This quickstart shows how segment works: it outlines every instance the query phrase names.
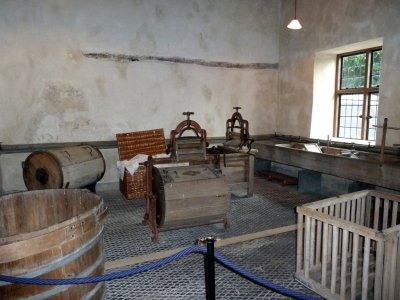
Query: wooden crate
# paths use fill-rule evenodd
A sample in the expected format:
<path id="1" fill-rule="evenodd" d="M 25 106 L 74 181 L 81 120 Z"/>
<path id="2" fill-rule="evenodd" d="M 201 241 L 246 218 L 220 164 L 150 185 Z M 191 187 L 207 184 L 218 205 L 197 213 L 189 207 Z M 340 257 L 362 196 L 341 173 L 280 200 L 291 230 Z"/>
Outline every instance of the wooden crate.
<path id="1" fill-rule="evenodd" d="M 116 134 L 118 148 L 119 160 L 128 160 L 139 154 L 153 155 L 167 152 L 166 151 L 166 145 L 165 141 L 164 130 L 162 129 L 154 129 L 150 130 Z M 133 199 L 144 198 L 146 194 L 146 170 L 144 166 L 140 165 L 137 171 L 132 176 L 126 169 L 124 172 L 123 180 L 120 180 L 120 192 L 128 199 Z"/>
<path id="2" fill-rule="evenodd" d="M 297 208 L 298 216 L 296 277 L 301 282 L 324 297 L 330 299 L 400 299 L 400 213 L 399 208 L 400 196 L 384 192 L 365 190 L 307 204 Z"/>
<path id="3" fill-rule="evenodd" d="M 226 153 L 224 154 L 220 154 L 219 161 L 219 167 L 224 175 L 225 178 L 231 189 L 244 187 L 247 191 L 247 197 L 252 197 L 254 189 L 254 156 L 252 155 L 241 153 Z"/>

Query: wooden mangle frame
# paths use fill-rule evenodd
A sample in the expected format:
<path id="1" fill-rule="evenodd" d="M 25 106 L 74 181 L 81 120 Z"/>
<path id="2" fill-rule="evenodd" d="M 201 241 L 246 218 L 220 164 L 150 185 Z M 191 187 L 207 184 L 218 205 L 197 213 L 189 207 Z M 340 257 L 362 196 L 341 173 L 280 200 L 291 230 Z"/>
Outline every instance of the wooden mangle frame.
<path id="1" fill-rule="evenodd" d="M 170 147 L 172 154 L 176 159 L 177 161 L 200 160 L 207 160 L 207 154 L 206 150 L 207 146 L 207 134 L 205 129 L 202 129 L 200 125 L 195 121 L 190 119 L 190 116 L 194 114 L 193 112 L 184 112 L 183 115 L 186 115 L 187 119 L 181 122 L 177 125 L 176 129 L 171 131 L 170 136 Z M 188 132 L 193 133 L 193 136 L 185 136 L 183 135 Z"/>
<path id="2" fill-rule="evenodd" d="M 222 146 L 218 146 L 220 154 L 219 155 L 220 157 L 218 161 L 219 167 L 226 176 L 231 187 L 236 187 L 245 184 L 247 187 L 247 197 L 253 197 L 254 177 L 254 164 L 255 156 L 252 152 L 251 146 L 254 140 L 250 138 L 249 129 L 249 124 L 247 120 L 245 120 L 239 112 L 240 107 L 232 107 L 236 111 L 232 114 L 231 118 L 226 121 L 226 141 Z M 243 148 L 243 147 L 247 147 L 247 151 Z"/>
<path id="3" fill-rule="evenodd" d="M 193 112 L 184 112 L 183 115 L 186 115 L 187 119 L 179 123 L 175 129 L 171 131 L 170 137 L 170 141 L 167 152 L 171 152 L 171 159 L 154 159 L 150 156 L 148 160 L 144 165 L 146 169 L 146 190 L 148 191 L 146 195 L 146 212 L 142 223 L 150 226 L 152 233 L 152 242 L 159 242 L 159 233 L 160 229 L 157 223 L 157 200 L 153 192 L 153 169 L 154 165 L 161 165 L 165 163 L 187 163 L 190 165 L 202 165 L 210 167 L 216 167 L 219 163 L 219 155 L 207 155 L 207 134 L 205 129 L 202 129 L 200 125 L 195 121 L 190 119 L 190 116 L 194 114 Z M 225 228 L 229 228 L 229 221 L 227 217 L 223 221 Z M 191 136 L 185 136 L 186 131 L 194 134 Z"/>
<path id="4" fill-rule="evenodd" d="M 253 144 L 254 140 L 250 138 L 249 129 L 249 125 L 248 121 L 243 119 L 242 115 L 238 112 L 241 107 L 233 107 L 234 110 L 237 110 L 232 114 L 231 118 L 226 121 L 226 142 L 233 141 L 238 141 L 238 146 L 241 150 L 243 146 L 247 146 L 250 152 L 252 142 Z M 239 132 L 236 131 L 239 130 Z"/>

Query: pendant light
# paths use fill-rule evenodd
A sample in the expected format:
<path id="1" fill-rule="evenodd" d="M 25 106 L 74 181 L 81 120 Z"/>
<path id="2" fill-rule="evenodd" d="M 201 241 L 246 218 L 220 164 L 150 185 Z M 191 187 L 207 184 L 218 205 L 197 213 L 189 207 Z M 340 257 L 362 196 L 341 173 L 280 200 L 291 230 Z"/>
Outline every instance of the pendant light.
<path id="1" fill-rule="evenodd" d="M 294 18 L 287 26 L 287 28 L 297 30 L 302 28 L 302 26 L 298 20 L 297 21 L 296 12 L 297 4 L 297 0 L 295 0 L 295 9 Z"/>

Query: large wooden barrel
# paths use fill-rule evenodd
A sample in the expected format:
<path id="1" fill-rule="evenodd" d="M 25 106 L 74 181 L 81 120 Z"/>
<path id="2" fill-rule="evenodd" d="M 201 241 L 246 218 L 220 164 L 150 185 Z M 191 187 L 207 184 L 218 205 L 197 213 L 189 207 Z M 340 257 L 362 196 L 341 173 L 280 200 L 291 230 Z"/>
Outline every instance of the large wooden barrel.
<path id="1" fill-rule="evenodd" d="M 97 182 L 103 177 L 105 170 L 105 162 L 103 156 L 99 150 L 89 145 L 82 145 L 80 146 L 66 147 L 34 152 L 27 157 L 23 164 L 23 176 L 25 184 L 28 190 L 67 188 L 79 188 L 88 186 Z"/>
<path id="2" fill-rule="evenodd" d="M 155 168 L 153 170 L 154 179 L 153 186 L 153 192 L 156 196 L 156 216 L 157 224 L 160 229 L 165 228 L 176 228 L 223 222 L 227 221 L 227 214 L 229 210 L 230 198 L 229 187 L 218 171 L 219 170 L 206 166 L 179 166 L 181 167 Z"/>
<path id="3" fill-rule="evenodd" d="M 21 276 L 31 278 L 60 278 L 93 276 L 103 274 L 104 266 L 103 231 L 104 217 L 107 211 L 104 207 L 102 198 L 93 193 L 87 191 L 74 189 L 50 190 L 32 191 L 12 194 L 0 197 L 0 274 L 14 276 Z M 0 299 L 11 299 L 30 298 L 37 299 L 102 299 L 105 294 L 105 286 L 104 282 L 92 284 L 48 286 L 11 284 L 0 281 Z"/>

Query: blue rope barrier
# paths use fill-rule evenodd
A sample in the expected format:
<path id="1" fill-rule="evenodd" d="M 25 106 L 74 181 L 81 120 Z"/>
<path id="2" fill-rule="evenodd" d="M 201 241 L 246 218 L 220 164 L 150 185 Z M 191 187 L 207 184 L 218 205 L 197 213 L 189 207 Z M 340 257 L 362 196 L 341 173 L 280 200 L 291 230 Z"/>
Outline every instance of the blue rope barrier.
<path id="1" fill-rule="evenodd" d="M 111 273 L 98 276 L 78 278 L 54 279 L 27 278 L 19 277 L 13 277 L 4 275 L 0 275 L 0 281 L 3 281 L 16 284 L 23 284 L 46 285 L 61 285 L 80 284 L 95 283 L 103 281 L 107 281 L 124 278 L 162 266 L 185 256 L 189 254 L 197 251 L 198 247 L 196 246 L 191 246 L 175 254 L 148 264 L 131 269 L 126 270 L 118 272 Z"/>
<path id="2" fill-rule="evenodd" d="M 277 284 L 268 281 L 250 272 L 239 267 L 220 255 L 219 253 L 215 252 L 214 255 L 215 260 L 223 266 L 237 274 L 253 282 L 278 293 L 295 299 L 304 300 L 321 300 L 319 298 L 304 294 L 300 292 L 288 289 Z M 198 251 L 204 254 L 208 250 L 203 246 L 199 247 Z"/>
<path id="3" fill-rule="evenodd" d="M 98 276 L 89 277 L 58 279 L 45 279 L 35 278 L 15 277 L 4 275 L 0 275 L 0 281 L 17 284 L 48 285 L 61 285 L 82 284 L 95 283 L 124 278 L 148 271 L 155 268 L 160 267 L 194 252 L 198 252 L 203 254 L 207 253 L 207 248 L 203 246 L 192 246 L 168 257 L 134 268 L 118 272 L 111 273 Z M 214 255 L 214 259 L 223 266 L 229 269 L 243 277 L 253 282 L 276 292 L 280 294 L 301 300 L 308 300 L 321 299 L 307 295 L 306 295 L 296 291 L 290 290 L 279 285 L 268 281 L 246 270 L 242 269 L 223 257 L 219 254 L 215 252 Z"/>

